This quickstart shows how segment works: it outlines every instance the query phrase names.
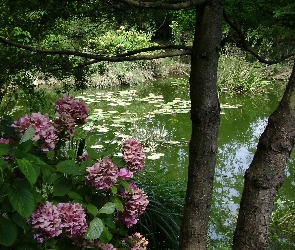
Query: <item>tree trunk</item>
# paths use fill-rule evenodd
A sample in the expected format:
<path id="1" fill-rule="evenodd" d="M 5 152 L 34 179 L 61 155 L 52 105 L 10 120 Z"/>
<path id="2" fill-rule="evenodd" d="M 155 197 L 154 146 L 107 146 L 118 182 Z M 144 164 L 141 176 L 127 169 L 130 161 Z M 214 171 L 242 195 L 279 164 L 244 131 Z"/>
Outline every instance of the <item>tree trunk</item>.
<path id="1" fill-rule="evenodd" d="M 189 156 L 188 179 L 183 218 L 181 229 L 179 250 L 188 250 L 206 249 L 206 244 L 209 216 L 211 204 L 213 183 L 217 149 L 218 131 L 220 120 L 220 110 L 216 86 L 217 78 L 218 54 L 218 49 L 221 39 L 222 9 L 222 0 L 214 0 L 209 1 L 197 8 L 197 17 L 193 50 L 191 58 L 190 88 L 191 108 L 192 133 L 189 148 Z"/>
<path id="2" fill-rule="evenodd" d="M 283 184 L 285 167 L 294 144 L 295 132 L 295 64 L 294 62 L 293 70 L 286 89 L 281 101 L 278 107 L 269 118 L 267 127 L 261 136 L 252 162 L 249 168 L 245 173 L 244 188 L 242 196 L 237 224 L 234 236 L 233 249 L 240 250 L 263 249 L 267 249 L 268 241 L 268 228 L 276 194 L 279 187 Z"/>

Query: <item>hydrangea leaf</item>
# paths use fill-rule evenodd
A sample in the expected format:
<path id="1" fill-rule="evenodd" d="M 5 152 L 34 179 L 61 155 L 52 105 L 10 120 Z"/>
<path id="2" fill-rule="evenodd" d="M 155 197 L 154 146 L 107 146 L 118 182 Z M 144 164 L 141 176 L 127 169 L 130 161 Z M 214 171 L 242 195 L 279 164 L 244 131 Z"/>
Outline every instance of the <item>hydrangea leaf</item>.
<path id="1" fill-rule="evenodd" d="M 35 199 L 30 189 L 31 189 L 29 183 L 23 180 L 19 181 L 18 181 L 8 187 L 8 197 L 10 202 L 12 206 L 19 214 L 27 219 L 28 219 L 30 215 L 31 215 L 35 208 Z"/>
<path id="2" fill-rule="evenodd" d="M 107 243 L 111 240 L 113 236 L 108 230 L 106 227 L 104 227 L 102 232 L 99 238 L 99 239 L 101 242 L 106 244 Z"/>
<path id="3" fill-rule="evenodd" d="M 18 166 L 21 171 L 25 176 L 27 180 L 28 180 L 31 185 L 32 183 L 32 185 L 36 183 L 38 177 L 38 173 L 31 163 L 31 162 L 26 159 L 16 159 L 17 163 Z"/>
<path id="4" fill-rule="evenodd" d="M 120 185 L 121 185 L 131 194 L 133 194 L 133 192 L 129 185 L 127 181 L 121 180 L 118 181 Z"/>
<path id="5" fill-rule="evenodd" d="M 11 151 L 11 146 L 8 144 L 0 143 L 0 155 L 9 155 Z"/>
<path id="6" fill-rule="evenodd" d="M 32 139 L 34 135 L 35 132 L 33 127 L 34 126 L 30 125 L 25 132 L 20 141 L 20 144 L 24 142 Z"/>
<path id="7" fill-rule="evenodd" d="M 112 197 L 111 198 L 112 202 L 115 204 L 115 208 L 120 211 L 123 211 L 124 209 L 123 204 L 119 198 L 115 196 L 114 196 Z"/>
<path id="8" fill-rule="evenodd" d="M 17 238 L 17 229 L 15 224 L 10 220 L 0 217 L 0 245 L 9 246 L 10 246 L 14 243 Z"/>
<path id="9" fill-rule="evenodd" d="M 115 211 L 116 205 L 115 203 L 111 202 L 107 202 L 98 212 L 100 213 L 111 214 Z"/>
<path id="10" fill-rule="evenodd" d="M 67 194 L 72 188 L 72 184 L 71 180 L 64 178 L 60 178 L 54 183 L 53 188 L 53 195 L 56 196 L 63 196 Z"/>
<path id="11" fill-rule="evenodd" d="M 88 204 L 87 207 L 88 212 L 94 216 L 94 217 L 98 214 L 98 210 L 96 206 L 92 204 Z"/>
<path id="12" fill-rule="evenodd" d="M 98 239 L 101 235 L 102 231 L 103 231 L 104 227 L 103 221 L 99 218 L 94 218 L 90 223 L 89 227 L 85 235 L 84 236 L 85 239 L 92 240 Z"/>

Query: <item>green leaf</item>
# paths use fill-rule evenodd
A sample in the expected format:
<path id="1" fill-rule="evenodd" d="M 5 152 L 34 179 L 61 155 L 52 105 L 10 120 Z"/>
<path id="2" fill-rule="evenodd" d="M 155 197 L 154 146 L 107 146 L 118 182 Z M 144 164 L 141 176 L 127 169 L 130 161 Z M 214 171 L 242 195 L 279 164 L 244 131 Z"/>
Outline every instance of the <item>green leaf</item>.
<path id="1" fill-rule="evenodd" d="M 112 196 L 111 199 L 114 204 L 115 204 L 115 208 L 120 211 L 123 211 L 124 209 L 123 204 L 120 199 L 116 196 Z"/>
<path id="2" fill-rule="evenodd" d="M 28 219 L 30 215 L 31 215 L 35 208 L 35 200 L 34 196 L 31 191 L 30 185 L 25 181 L 21 180 L 22 181 L 18 181 L 8 187 L 8 197 L 11 204 L 15 211 L 16 211 L 22 216 Z"/>
<path id="3" fill-rule="evenodd" d="M 16 225 L 20 227 L 22 230 L 26 231 L 30 228 L 25 218 L 20 215 L 21 214 L 15 213 L 12 216 L 12 220 L 14 221 Z"/>
<path id="4" fill-rule="evenodd" d="M 99 218 L 94 218 L 90 223 L 89 227 L 84 237 L 85 239 L 92 240 L 98 239 L 101 235 L 102 231 L 103 231 L 104 227 L 103 221 Z"/>
<path id="5" fill-rule="evenodd" d="M 73 175 L 85 175 L 85 170 L 79 167 L 58 167 L 58 169 L 57 170 L 62 173 Z"/>
<path id="6" fill-rule="evenodd" d="M 71 167 L 76 165 L 74 160 L 64 160 L 66 161 L 62 161 L 57 164 L 58 169 L 60 167 Z"/>
<path id="7" fill-rule="evenodd" d="M 108 230 L 105 226 L 99 238 L 101 242 L 106 244 L 107 243 L 111 240 L 113 236 Z"/>
<path id="8" fill-rule="evenodd" d="M 36 183 L 38 177 L 38 173 L 37 172 L 30 162 L 26 159 L 16 159 L 18 167 L 19 167 L 21 171 L 25 176 L 27 180 L 28 180 L 31 185 L 32 183 L 32 185 Z"/>
<path id="9" fill-rule="evenodd" d="M 96 206 L 92 204 L 88 204 L 87 207 L 88 212 L 95 217 L 98 213 L 98 210 Z"/>
<path id="10" fill-rule="evenodd" d="M 77 193 L 73 191 L 71 191 L 66 195 L 70 196 L 68 197 L 72 199 L 83 200 L 82 196 L 81 196 Z"/>
<path id="11" fill-rule="evenodd" d="M 10 246 L 16 241 L 17 237 L 17 229 L 15 224 L 10 220 L 0 217 L 0 245 L 9 246 Z"/>
<path id="12" fill-rule="evenodd" d="M 115 194 L 113 195 L 117 194 L 117 187 L 115 186 L 113 186 L 109 189 L 111 189 L 112 194 Z"/>
<path id="13" fill-rule="evenodd" d="M 61 178 L 56 181 L 53 186 L 53 195 L 56 196 L 63 196 L 67 194 L 72 188 L 72 184 L 71 180 L 65 178 Z"/>
<path id="14" fill-rule="evenodd" d="M 9 155 L 11 151 L 11 148 L 9 144 L 0 143 L 0 153 L 1 157 L 3 155 Z"/>
<path id="15" fill-rule="evenodd" d="M 116 205 L 116 204 L 111 202 L 107 202 L 98 212 L 100 213 L 111 214 L 115 211 Z"/>
<path id="16" fill-rule="evenodd" d="M 119 180 L 119 184 L 123 186 L 130 194 L 133 194 L 133 192 L 128 183 L 129 182 L 127 182 L 123 180 Z"/>
<path id="17" fill-rule="evenodd" d="M 34 135 L 35 132 L 33 127 L 34 126 L 30 125 L 25 132 L 20 141 L 20 144 L 24 142 L 32 139 Z"/>

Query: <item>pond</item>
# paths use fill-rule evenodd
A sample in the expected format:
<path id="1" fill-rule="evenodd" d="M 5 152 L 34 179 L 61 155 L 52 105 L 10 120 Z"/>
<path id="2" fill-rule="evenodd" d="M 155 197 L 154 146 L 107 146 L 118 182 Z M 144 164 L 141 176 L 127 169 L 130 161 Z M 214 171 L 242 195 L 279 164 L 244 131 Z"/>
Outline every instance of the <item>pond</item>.
<path id="1" fill-rule="evenodd" d="M 188 144 L 190 137 L 190 118 L 189 111 L 190 107 L 188 86 L 174 84 L 170 82 L 156 82 L 147 86 L 140 86 L 129 88 L 122 88 L 109 91 L 98 91 L 94 93 L 77 96 L 85 101 L 91 108 L 90 123 L 83 128 L 87 134 L 87 145 L 102 151 L 107 147 L 120 144 L 123 139 L 129 137 L 138 138 L 143 144 L 147 153 L 146 167 L 150 171 L 164 171 L 167 179 L 180 180 L 185 180 L 187 175 L 188 157 Z M 280 95 L 276 93 L 256 96 L 220 96 L 221 110 L 222 111 L 218 145 L 219 145 L 215 178 L 213 204 L 211 218 L 214 222 L 211 227 L 212 237 L 221 237 L 225 231 L 233 230 L 243 186 L 243 176 L 245 171 L 251 163 L 259 137 L 266 125 L 268 117 L 278 104 Z M 294 153 L 290 159 L 286 171 L 285 183 L 281 188 L 278 195 L 281 199 L 294 201 L 295 184 L 294 179 L 295 170 L 294 165 Z"/>
<path id="2" fill-rule="evenodd" d="M 191 133 L 189 90 L 188 85 L 171 81 L 161 81 L 146 85 L 103 90 L 98 89 L 84 94 L 77 95 L 76 97 L 86 102 L 90 108 L 89 122 L 80 131 L 80 135 L 86 138 L 86 145 L 95 149 L 104 154 L 105 150 L 120 155 L 120 146 L 123 139 L 131 137 L 137 138 L 143 145 L 147 154 L 146 167 L 147 171 L 165 173 L 165 179 L 183 182 L 184 187 L 187 177 L 188 155 L 188 144 Z M 245 171 L 251 163 L 259 137 L 267 123 L 267 118 L 277 106 L 280 98 L 280 93 L 274 93 L 255 96 L 220 96 L 221 110 L 221 122 L 219 132 L 218 150 L 211 218 L 210 230 L 212 239 L 218 239 L 227 237 L 231 241 L 243 186 L 243 176 Z M 287 167 L 285 181 L 279 192 L 278 196 L 283 201 L 294 201 L 295 184 L 294 179 L 295 171 L 294 154 L 292 154 Z"/>

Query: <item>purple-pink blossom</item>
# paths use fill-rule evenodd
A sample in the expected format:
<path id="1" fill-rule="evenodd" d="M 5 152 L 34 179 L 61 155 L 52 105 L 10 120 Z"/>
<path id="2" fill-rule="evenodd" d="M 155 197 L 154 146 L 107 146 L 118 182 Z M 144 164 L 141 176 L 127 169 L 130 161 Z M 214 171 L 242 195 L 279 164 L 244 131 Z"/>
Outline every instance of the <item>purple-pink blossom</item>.
<path id="1" fill-rule="evenodd" d="M 86 123 L 89 109 L 83 101 L 80 101 L 70 97 L 65 96 L 60 98 L 55 102 L 55 113 L 57 117 L 56 117 L 54 121 L 58 134 L 65 132 L 64 138 L 69 139 L 74 136 L 75 130 L 75 125 L 82 125 Z"/>
<path id="2" fill-rule="evenodd" d="M 123 142 L 123 149 L 122 147 L 123 158 L 127 164 L 129 168 L 129 170 L 133 172 L 137 172 L 143 169 L 146 156 L 142 147 L 136 139 L 130 138 Z"/>
<path id="3" fill-rule="evenodd" d="M 123 180 L 128 180 L 133 177 L 133 172 L 132 172 L 125 168 L 121 168 L 118 173 L 118 176 Z"/>
<path id="4" fill-rule="evenodd" d="M 122 211 L 118 211 L 119 220 L 129 228 L 136 224 L 138 221 L 138 216 L 145 211 L 146 208 L 149 203 L 148 198 L 148 197 L 144 192 L 143 190 L 137 187 L 135 183 L 130 182 L 129 185 L 133 193 L 129 193 L 126 189 L 122 192 L 119 193 L 119 197 L 120 197 L 122 201 L 124 206 L 124 210 Z"/>
<path id="5" fill-rule="evenodd" d="M 34 235 L 34 238 L 39 242 L 43 242 L 47 240 L 60 235 L 64 231 L 67 236 L 74 239 L 80 238 L 86 233 L 88 226 L 86 220 L 86 215 L 81 205 L 76 203 L 60 203 L 56 206 L 51 202 L 46 201 L 45 203 L 38 203 L 34 211 L 30 217 L 29 220 L 33 228 L 38 230 Z"/>
<path id="6" fill-rule="evenodd" d="M 77 157 L 80 159 L 78 160 L 84 161 L 88 159 L 89 157 L 89 156 L 88 152 L 84 152 L 81 156 Z"/>
<path id="7" fill-rule="evenodd" d="M 55 112 L 57 116 L 61 116 L 63 114 L 69 114 L 77 125 L 82 125 L 86 123 L 89 109 L 86 104 L 82 101 L 77 100 L 71 97 L 64 96 L 64 97 L 59 98 L 55 103 Z"/>
<path id="8" fill-rule="evenodd" d="M 86 179 L 90 184 L 92 186 L 97 190 L 102 190 L 106 191 L 110 189 L 117 181 L 118 175 L 118 169 L 116 165 L 107 157 L 105 157 L 101 160 L 100 160 L 92 166 L 85 169 L 89 173 L 86 177 Z"/>
<path id="9" fill-rule="evenodd" d="M 37 113 L 33 113 L 30 115 L 26 114 L 25 116 L 21 117 L 18 118 L 11 126 L 15 128 L 17 132 L 19 132 L 21 136 L 22 136 L 31 124 L 34 129 L 34 135 L 32 139 L 32 141 L 39 141 L 40 139 L 41 145 L 41 150 L 45 152 L 54 149 L 57 142 L 57 135 L 56 135 L 54 126 L 51 123 L 47 114 L 43 115 L 39 112 Z"/>
<path id="10" fill-rule="evenodd" d="M 88 226 L 86 220 L 86 215 L 81 205 L 76 203 L 72 204 L 73 203 L 59 203 L 57 206 L 60 215 L 62 227 L 68 237 L 76 239 L 76 238 L 80 238 L 86 233 Z"/>
<path id="11" fill-rule="evenodd" d="M 130 250 L 146 250 L 147 248 L 148 242 L 144 236 L 143 237 L 140 233 L 136 233 L 130 236 L 125 240 L 124 241 L 128 246 Z"/>
<path id="12" fill-rule="evenodd" d="M 56 206 L 52 204 L 52 202 L 45 201 L 47 202 L 45 203 L 38 203 L 34 211 L 30 217 L 29 220 L 32 226 L 32 228 L 38 229 L 37 233 L 34 234 L 34 238 L 39 242 L 43 242 L 49 239 L 57 236 L 61 234 L 62 232 L 61 220 L 59 211 Z"/>

